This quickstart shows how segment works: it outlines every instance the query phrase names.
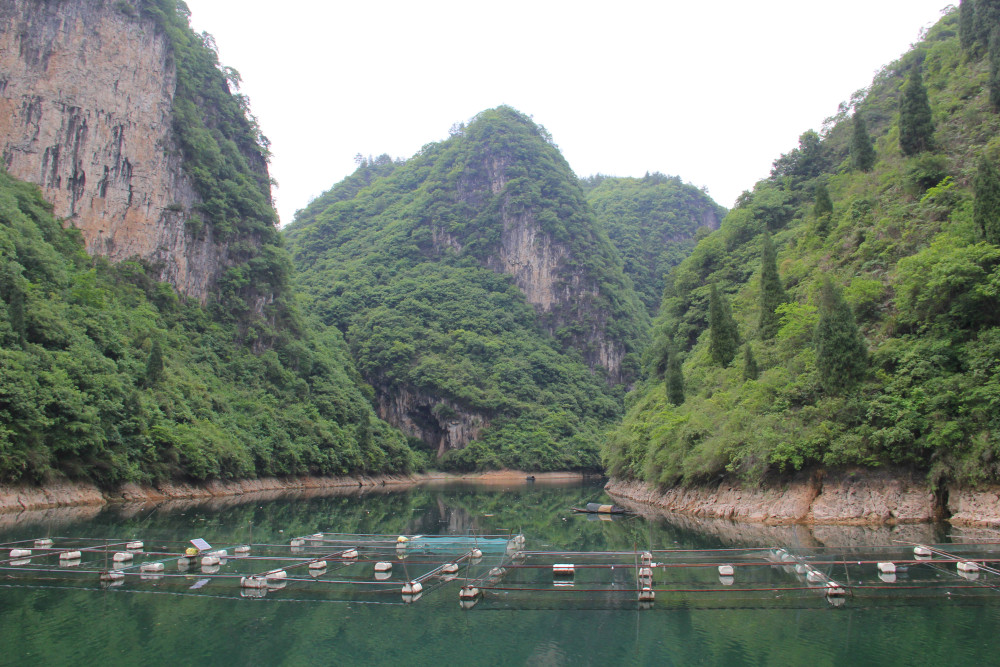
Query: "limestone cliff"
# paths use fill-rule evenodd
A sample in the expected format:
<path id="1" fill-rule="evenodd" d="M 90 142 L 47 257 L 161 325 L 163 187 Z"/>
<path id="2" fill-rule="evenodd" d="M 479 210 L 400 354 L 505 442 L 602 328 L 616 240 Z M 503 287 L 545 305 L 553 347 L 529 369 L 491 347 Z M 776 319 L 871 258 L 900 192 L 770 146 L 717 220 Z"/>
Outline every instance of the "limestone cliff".
<path id="1" fill-rule="evenodd" d="M 438 457 L 450 450 L 463 448 L 471 441 L 479 438 L 484 429 L 490 426 L 489 416 L 484 413 L 466 408 L 453 401 L 423 392 L 413 391 L 405 388 L 387 388 L 379 392 L 377 399 L 377 410 L 379 417 L 400 429 L 408 436 L 420 439 L 433 447 Z"/>
<path id="2" fill-rule="evenodd" d="M 5 0 L 0 6 L 0 151 L 5 169 L 13 176 L 38 184 L 58 215 L 81 230 L 88 252 L 117 261 L 137 256 L 150 263 L 159 278 L 175 285 L 180 292 L 205 302 L 226 265 L 232 263 L 225 244 L 219 243 L 212 225 L 202 225 L 201 198 L 183 166 L 184 158 L 171 121 L 178 73 L 171 41 L 155 20 L 128 3 L 94 0 Z M 259 312 L 266 298 L 255 305 Z"/>

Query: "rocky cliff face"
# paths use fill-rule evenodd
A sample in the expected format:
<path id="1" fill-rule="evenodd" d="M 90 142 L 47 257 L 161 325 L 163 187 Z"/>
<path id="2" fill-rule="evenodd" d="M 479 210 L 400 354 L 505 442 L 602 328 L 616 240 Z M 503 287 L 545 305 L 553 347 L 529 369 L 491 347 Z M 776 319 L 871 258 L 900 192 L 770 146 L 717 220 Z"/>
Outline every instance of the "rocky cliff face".
<path id="1" fill-rule="evenodd" d="M 55 214 L 81 230 L 88 252 L 106 256 L 115 261 L 137 256 L 153 265 L 160 279 L 173 283 L 181 292 L 204 302 L 224 263 L 225 248 L 214 242 L 211 228 L 186 224 L 200 200 L 182 168 L 182 157 L 172 130 L 171 113 L 177 78 L 169 41 L 152 20 L 139 17 L 124 4 L 97 0 L 5 0 L 0 6 L 0 155 L 9 174 L 38 184 L 55 208 Z"/>
<path id="2" fill-rule="evenodd" d="M 404 387 L 398 388 L 389 387 L 378 390 L 377 405 L 378 416 L 403 431 L 406 435 L 420 439 L 434 447 L 438 457 L 453 449 L 460 449 L 479 436 L 491 424 L 488 415 L 459 405 L 455 402 L 429 394 L 410 390 Z"/>

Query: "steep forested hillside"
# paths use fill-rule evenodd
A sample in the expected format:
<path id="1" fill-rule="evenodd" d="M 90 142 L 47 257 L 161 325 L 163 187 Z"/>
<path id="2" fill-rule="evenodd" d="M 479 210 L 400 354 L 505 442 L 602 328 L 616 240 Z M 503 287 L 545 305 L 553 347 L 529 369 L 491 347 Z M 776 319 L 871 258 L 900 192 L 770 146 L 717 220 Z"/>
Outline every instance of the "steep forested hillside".
<path id="1" fill-rule="evenodd" d="M 302 284 L 324 322 L 343 330 L 365 378 L 377 388 L 381 414 L 442 455 L 453 449 L 443 463 L 460 467 L 512 465 L 536 469 L 596 467 L 600 433 L 620 415 L 622 390 L 612 381 L 633 378 L 638 370 L 638 351 L 648 323 L 615 250 L 589 210 L 580 185 L 544 129 L 513 109 L 503 107 L 482 113 L 443 142 L 430 144 L 404 164 L 383 158 L 363 161 L 357 173 L 301 211 L 287 233 Z"/>
<path id="2" fill-rule="evenodd" d="M 179 296 L 173 285 L 157 282 L 158 267 L 140 260 L 115 263 L 86 255 L 78 230 L 64 229 L 36 188 L 0 172 L 0 481 L 44 481 L 62 476 L 108 484 L 169 479 L 247 478 L 259 475 L 401 471 L 420 464 L 400 433 L 378 419 L 339 333 L 314 326 L 296 313 L 287 284 L 291 263 L 275 224 L 266 165 L 267 145 L 241 96 L 229 92 L 239 75 L 219 65 L 209 34 L 195 35 L 188 24 L 187 7 L 177 0 L 114 3 L 124 23 L 147 18 L 168 37 L 177 78 L 171 118 L 181 158 L 177 163 L 191 180 L 200 200 L 194 210 L 168 211 L 185 216 L 184 233 L 195 239 L 206 234 L 223 248 L 219 282 L 204 306 Z M 172 72 L 158 73 L 169 82 Z"/>
<path id="3" fill-rule="evenodd" d="M 268 351 L 257 355 L 236 341 L 235 325 L 215 321 L 208 310 L 179 298 L 171 285 L 150 280 L 140 262 L 112 263 L 86 256 L 76 231 L 61 228 L 35 187 L 0 176 L 0 480 L 41 481 L 59 475 L 111 483 L 179 478 L 241 478 L 275 474 L 406 470 L 414 463 L 402 435 L 374 417 L 359 378 L 348 376 L 352 367 L 338 332 L 314 333 L 299 320 L 300 335 L 285 331 Z"/>
<path id="4" fill-rule="evenodd" d="M 583 180 L 587 195 L 587 199 L 600 223 L 623 258 L 625 272 L 634 282 L 636 289 L 651 316 L 657 312 L 665 285 L 665 278 L 672 268 L 691 253 L 698 238 L 717 228 L 726 211 L 701 190 L 684 182 L 679 178 L 655 173 L 639 178 L 624 178 L 593 176 Z"/>
<path id="5" fill-rule="evenodd" d="M 963 1 L 961 10 L 948 13 L 911 52 L 882 70 L 869 88 L 857 92 L 820 133 L 805 132 L 798 147 L 776 160 L 772 174 L 743 195 L 717 231 L 699 242 L 693 253 L 669 277 L 642 386 L 630 397 L 630 411 L 602 454 L 612 473 L 665 484 L 698 482 L 729 473 L 750 480 L 809 467 L 895 464 L 925 470 L 931 482 L 996 479 L 1000 470 L 1000 212 L 999 71 L 1000 17 L 996 1 Z"/>

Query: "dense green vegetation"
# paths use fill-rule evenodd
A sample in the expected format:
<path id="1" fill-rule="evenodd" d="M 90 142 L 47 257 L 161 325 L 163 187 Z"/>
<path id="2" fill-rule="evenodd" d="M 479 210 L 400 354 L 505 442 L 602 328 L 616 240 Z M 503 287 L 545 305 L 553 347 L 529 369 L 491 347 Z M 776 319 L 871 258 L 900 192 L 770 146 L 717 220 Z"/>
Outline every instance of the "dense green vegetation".
<path id="1" fill-rule="evenodd" d="M 239 478 L 279 474 L 406 470 L 415 462 L 401 435 L 375 418 L 364 392 L 370 391 L 354 373 L 338 331 L 317 332 L 299 321 L 303 336 L 286 332 L 277 338 L 272 349 L 257 355 L 235 341 L 234 325 L 217 322 L 205 308 L 179 299 L 172 286 L 150 279 L 141 263 L 125 262 L 115 265 L 86 256 L 78 232 L 61 228 L 36 188 L 0 175 L 0 480 L 42 481 L 54 477 L 89 478 L 105 484 L 175 478 Z"/>
<path id="2" fill-rule="evenodd" d="M 622 256 L 625 273 L 633 280 L 636 290 L 651 315 L 656 314 L 665 285 L 665 277 L 678 263 L 690 254 L 700 236 L 716 228 L 726 212 L 724 208 L 716 204 L 705 192 L 674 177 L 653 173 L 640 178 L 615 178 L 598 175 L 582 180 L 587 193 L 587 199 L 599 221 Z"/>
<path id="3" fill-rule="evenodd" d="M 384 158 L 362 160 L 357 172 L 301 211 L 287 232 L 302 284 L 324 322 L 343 331 L 364 377 L 388 397 L 405 390 L 436 402 L 431 410 L 438 421 L 448 420 L 457 410 L 483 416 L 491 425 L 476 442 L 444 459 L 443 465 L 463 468 L 509 466 L 531 469 L 596 468 L 600 434 L 621 414 L 622 388 L 611 386 L 600 367 L 593 363 L 602 341 L 609 341 L 624 351 L 623 372 L 626 378 L 638 371 L 638 348 L 646 327 L 645 317 L 611 243 L 593 219 L 578 182 L 543 128 L 513 109 L 502 107 L 479 114 L 468 126 L 458 127 L 447 141 L 428 145 L 404 164 Z M 530 219 L 568 256 L 556 288 L 574 291 L 576 297 L 545 312 L 533 307 L 510 277 L 495 271 L 505 225 L 519 224 Z"/>
<path id="4" fill-rule="evenodd" d="M 820 133 L 804 132 L 799 147 L 777 159 L 771 175 L 742 197 L 717 231 L 703 240 L 669 278 L 648 359 L 646 378 L 629 400 L 630 410 L 602 453 L 612 474 L 641 477 L 659 484 L 692 483 L 727 474 L 751 480 L 813 466 L 902 464 L 926 471 L 931 482 L 996 480 L 1000 473 L 1000 252 L 994 234 L 998 200 L 995 166 L 1000 156 L 1000 120 L 990 99 L 991 60 L 985 38 L 993 28 L 978 24 L 976 36 L 965 35 L 973 3 L 987 16 L 996 3 L 965 1 L 961 10 L 948 13 L 911 52 L 882 70 L 868 89 L 857 92 Z M 721 365 L 713 354 L 709 306 L 715 288 L 729 297 L 744 349 L 744 364 Z M 667 359 L 682 354 L 686 400 L 680 405 L 668 399 Z M 876 155 L 866 155 L 865 136 L 870 132 Z M 830 204 L 815 201 L 825 190 Z M 921 110 L 923 95 L 931 115 Z"/>

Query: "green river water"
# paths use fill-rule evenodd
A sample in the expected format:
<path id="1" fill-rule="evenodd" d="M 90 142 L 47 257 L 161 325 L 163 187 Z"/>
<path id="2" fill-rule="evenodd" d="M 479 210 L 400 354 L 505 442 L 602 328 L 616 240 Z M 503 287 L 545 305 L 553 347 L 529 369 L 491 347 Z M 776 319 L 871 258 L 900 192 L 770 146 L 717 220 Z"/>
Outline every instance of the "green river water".
<path id="1" fill-rule="evenodd" d="M 815 591 L 658 595 L 654 608 L 639 610 L 637 602 L 588 593 L 554 594 L 550 591 L 488 597 L 468 611 L 459 608 L 458 581 L 431 587 L 413 604 L 403 604 L 398 594 L 340 596 L 335 586 L 318 596 L 308 583 L 294 582 L 262 599 L 242 598 L 233 580 L 211 581 L 196 589 L 198 574 L 168 585 L 133 578 L 107 590 L 91 578 L 67 579 L 58 573 L 26 578 L 8 568 L 0 572 L 0 664 L 5 665 L 660 665 L 1000 665 L 1000 649 L 994 639 L 1000 626 L 1000 591 L 984 587 L 964 596 L 945 589 L 965 582 L 945 568 L 928 571 L 944 585 L 919 595 L 888 592 L 872 598 L 853 597 L 837 608 Z M 675 518 L 596 521 L 568 510 L 587 501 L 608 501 L 597 483 L 554 485 L 523 482 L 506 487 L 466 485 L 427 486 L 401 491 L 323 497 L 234 500 L 56 510 L 0 517 L 0 543 L 47 536 L 143 539 L 148 550 L 162 543 L 201 537 L 216 545 L 249 542 L 287 545 L 290 537 L 321 532 L 412 534 L 522 532 L 526 549 L 581 551 L 783 546 L 805 548 L 914 541 L 943 543 L 995 539 L 997 534 L 923 525 L 880 530 L 857 528 L 776 528 Z M 780 590 L 795 581 L 777 567 L 761 575 Z M 540 587 L 552 586 L 551 574 L 539 569 Z M 978 583 L 1000 582 L 986 574 Z"/>

